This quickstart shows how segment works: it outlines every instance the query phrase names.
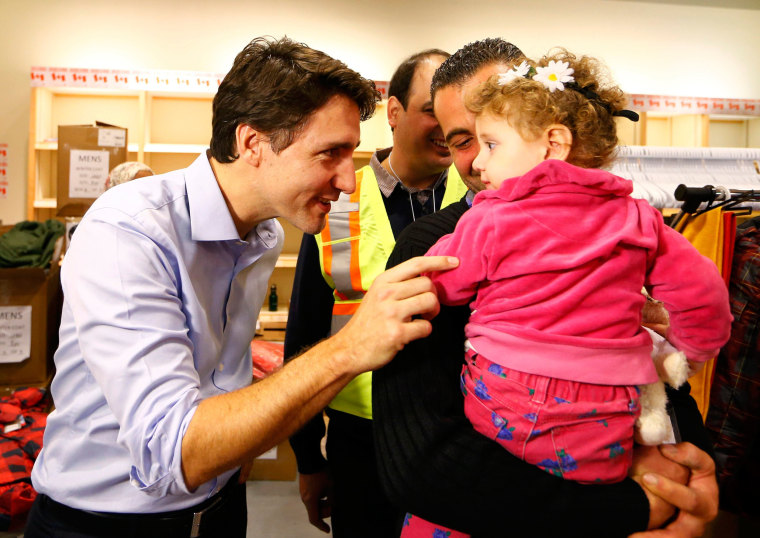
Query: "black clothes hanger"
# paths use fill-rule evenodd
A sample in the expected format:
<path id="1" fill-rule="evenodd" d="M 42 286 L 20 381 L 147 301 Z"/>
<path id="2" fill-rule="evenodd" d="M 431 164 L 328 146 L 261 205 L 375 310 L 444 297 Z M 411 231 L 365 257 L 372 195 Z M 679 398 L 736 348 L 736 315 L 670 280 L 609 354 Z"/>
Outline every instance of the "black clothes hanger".
<path id="1" fill-rule="evenodd" d="M 714 209 L 720 208 L 726 211 L 738 212 L 736 214 L 750 214 L 752 210 L 750 207 L 741 207 L 740 204 L 750 202 L 760 202 L 760 191 L 754 190 L 744 190 L 730 189 L 719 186 L 706 185 L 702 187 L 688 187 L 681 183 L 675 190 L 675 200 L 683 202 L 678 214 L 673 217 L 669 224 L 672 228 L 677 229 L 682 222 L 681 230 L 684 228 L 690 217 L 697 216 Z M 706 203 L 705 207 L 699 207 Z"/>

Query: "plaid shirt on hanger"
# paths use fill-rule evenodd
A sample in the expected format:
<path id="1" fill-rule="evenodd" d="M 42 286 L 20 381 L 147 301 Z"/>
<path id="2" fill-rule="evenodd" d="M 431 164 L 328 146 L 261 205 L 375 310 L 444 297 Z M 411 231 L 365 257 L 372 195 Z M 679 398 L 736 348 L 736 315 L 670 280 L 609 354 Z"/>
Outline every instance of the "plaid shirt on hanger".
<path id="1" fill-rule="evenodd" d="M 760 320 L 758 316 L 760 307 L 760 218 L 755 218 L 740 226 L 737 231 L 729 291 L 732 313 L 734 317 L 731 338 L 721 351 L 717 361 L 712 388 L 712 393 L 706 426 L 713 438 L 720 493 L 720 508 L 736 513 L 755 514 L 760 503 L 760 490 L 756 487 L 760 476 Z"/>

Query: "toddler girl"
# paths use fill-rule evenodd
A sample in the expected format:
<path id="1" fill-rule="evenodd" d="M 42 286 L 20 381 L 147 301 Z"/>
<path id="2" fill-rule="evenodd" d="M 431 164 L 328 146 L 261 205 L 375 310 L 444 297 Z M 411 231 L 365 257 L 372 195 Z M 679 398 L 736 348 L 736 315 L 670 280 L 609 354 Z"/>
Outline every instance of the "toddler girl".
<path id="1" fill-rule="evenodd" d="M 631 198 L 632 183 L 601 169 L 611 163 L 617 143 L 615 116 L 636 117 L 624 108 L 625 96 L 619 88 L 605 81 L 599 61 L 562 50 L 535 63 L 525 62 L 505 73 L 491 78 L 466 98 L 467 107 L 476 114 L 480 152 L 474 164 L 487 188 L 475 197 L 472 208 L 461 218 L 454 233 L 443 237 L 427 254 L 457 256 L 461 263 L 456 269 L 431 275 L 442 304 L 463 304 L 471 301 L 472 314 L 465 330 L 467 341 L 462 380 L 466 414 L 478 431 L 503 445 L 511 453 L 556 475 L 587 484 L 622 481 L 631 465 L 634 423 L 640 411 L 637 386 L 658 380 L 650 355 L 652 340 L 641 326 L 642 286 L 663 303 L 671 316 L 667 339 L 696 366 L 716 355 L 729 336 L 731 319 L 726 288 L 714 264 L 697 252 L 688 241 L 665 225 L 661 214 L 645 201 Z"/>

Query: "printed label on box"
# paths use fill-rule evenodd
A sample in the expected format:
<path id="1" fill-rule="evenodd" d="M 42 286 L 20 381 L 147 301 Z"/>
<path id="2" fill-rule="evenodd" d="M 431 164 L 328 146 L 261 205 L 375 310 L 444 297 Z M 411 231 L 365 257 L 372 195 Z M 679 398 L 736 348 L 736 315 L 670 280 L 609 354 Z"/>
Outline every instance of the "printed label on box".
<path id="1" fill-rule="evenodd" d="M 25 306 L 6 306 L 0 307 L 0 363 L 15 363 L 24 361 L 30 357 L 32 314 L 32 308 L 29 304 Z"/>
<path id="2" fill-rule="evenodd" d="M 109 151 L 93 150 L 81 150 L 71 149 L 70 154 L 69 187 L 69 198 L 96 198 L 105 191 L 105 184 L 109 171 Z"/>
<path id="3" fill-rule="evenodd" d="M 126 131 L 119 129 L 100 128 L 98 131 L 98 145 L 104 147 L 124 147 L 125 145 Z"/>

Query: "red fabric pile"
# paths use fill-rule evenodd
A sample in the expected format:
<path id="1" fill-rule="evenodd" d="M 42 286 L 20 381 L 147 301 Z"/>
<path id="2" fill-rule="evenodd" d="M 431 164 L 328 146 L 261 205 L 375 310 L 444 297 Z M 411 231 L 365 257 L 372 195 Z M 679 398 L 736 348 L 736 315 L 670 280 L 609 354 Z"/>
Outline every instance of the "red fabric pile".
<path id="1" fill-rule="evenodd" d="M 269 375 L 278 369 L 283 366 L 283 342 L 277 342 L 258 340 L 254 340 L 251 344 L 251 348 L 253 363 L 253 375 L 254 379 L 261 379 Z"/>
<path id="2" fill-rule="evenodd" d="M 0 531 L 21 529 L 24 525 L 31 506 L 37 495 L 31 484 L 31 469 L 42 447 L 44 430 L 46 424 L 48 403 L 46 390 L 37 388 L 23 388 L 15 391 L 12 395 L 0 398 Z M 18 424 L 20 428 L 13 430 L 13 424 Z"/>

